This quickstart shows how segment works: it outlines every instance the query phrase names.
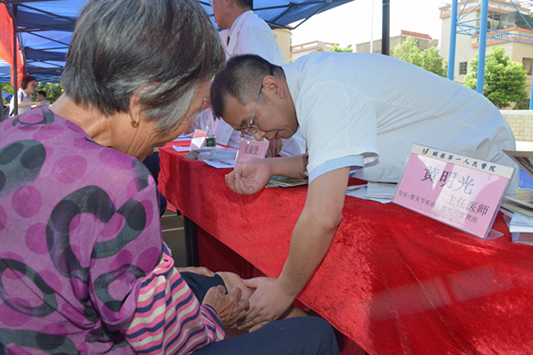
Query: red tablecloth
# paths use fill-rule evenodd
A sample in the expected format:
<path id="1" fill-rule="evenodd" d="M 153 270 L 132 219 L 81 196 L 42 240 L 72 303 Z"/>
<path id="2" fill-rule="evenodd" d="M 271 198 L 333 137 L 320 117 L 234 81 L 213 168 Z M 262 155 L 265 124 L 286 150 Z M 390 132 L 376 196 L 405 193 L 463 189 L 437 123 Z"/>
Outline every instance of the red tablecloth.
<path id="1" fill-rule="evenodd" d="M 500 214 L 493 228 L 506 234 L 501 238 L 485 241 L 391 203 L 387 204 L 347 197 L 343 214 L 343 219 L 329 251 L 321 265 L 298 298 L 371 354 L 522 354 L 533 352 L 533 338 L 529 332 L 533 324 L 532 307 L 528 305 L 533 297 L 533 247 L 514 244 Z M 225 184 L 224 177 L 231 170 L 212 168 L 201 162 L 185 159 L 168 145 L 160 150 L 161 163 L 160 188 L 169 201 L 204 230 L 269 276 L 278 277 L 288 253 L 292 229 L 304 205 L 307 187 L 265 189 L 256 195 L 244 196 L 232 192 Z"/>

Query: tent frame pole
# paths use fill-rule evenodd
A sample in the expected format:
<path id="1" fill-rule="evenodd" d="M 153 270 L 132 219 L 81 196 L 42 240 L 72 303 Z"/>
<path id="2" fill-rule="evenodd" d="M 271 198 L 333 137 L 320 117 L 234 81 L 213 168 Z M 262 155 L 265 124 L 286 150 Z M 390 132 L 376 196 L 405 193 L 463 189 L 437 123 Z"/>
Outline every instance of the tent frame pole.
<path id="1" fill-rule="evenodd" d="M 390 0 L 383 0 L 382 19 L 382 54 L 386 55 L 390 55 L 390 42 L 389 44 L 390 38 Z"/>
<path id="2" fill-rule="evenodd" d="M 481 94 L 483 94 L 484 84 L 485 67 L 486 45 L 487 32 L 488 14 L 488 7 L 489 5 L 488 0 L 482 0 L 481 3 L 480 31 L 479 42 L 478 63 L 477 74 L 477 80 L 476 91 Z"/>
<path id="3" fill-rule="evenodd" d="M 453 0 L 452 4 L 451 13 L 450 37 L 449 45 L 448 68 L 447 78 L 453 81 L 454 80 L 455 64 L 456 49 L 457 27 L 457 16 L 458 0 Z"/>
<path id="4" fill-rule="evenodd" d="M 14 94 L 14 110 L 13 108 L 14 115 L 18 115 L 18 84 L 19 86 L 18 79 L 18 70 L 17 36 L 17 26 L 15 13 L 16 13 L 18 5 L 13 5 L 5 4 L 6 7 L 11 16 L 12 20 L 13 30 L 13 62 L 12 71 L 14 74 L 12 78 L 13 87 L 14 91 L 13 96 Z"/>

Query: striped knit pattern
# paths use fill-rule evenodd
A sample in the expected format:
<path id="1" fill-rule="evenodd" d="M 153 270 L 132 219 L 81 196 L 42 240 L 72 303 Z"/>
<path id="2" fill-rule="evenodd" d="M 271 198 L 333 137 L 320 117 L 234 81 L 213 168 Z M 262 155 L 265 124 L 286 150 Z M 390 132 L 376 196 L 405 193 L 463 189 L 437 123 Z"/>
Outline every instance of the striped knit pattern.
<path id="1" fill-rule="evenodd" d="M 221 322 L 216 313 L 211 307 L 201 305 L 179 273 L 174 267 L 173 259 L 167 253 L 166 247 L 161 261 L 154 271 L 145 277 L 140 289 L 136 311 L 128 327 L 122 330 L 125 337 L 129 343 L 138 354 L 186 354 L 224 338 L 224 329 Z"/>

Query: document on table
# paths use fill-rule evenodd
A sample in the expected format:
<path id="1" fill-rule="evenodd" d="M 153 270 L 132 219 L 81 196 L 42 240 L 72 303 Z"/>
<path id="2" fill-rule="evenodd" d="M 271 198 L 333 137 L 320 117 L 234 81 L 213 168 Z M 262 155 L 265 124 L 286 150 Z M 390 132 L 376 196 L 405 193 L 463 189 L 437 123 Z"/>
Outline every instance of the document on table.
<path id="1" fill-rule="evenodd" d="M 178 136 L 177 138 L 173 140 L 174 142 L 191 141 L 192 139 L 192 132 L 191 134 L 183 135 Z"/>
<path id="2" fill-rule="evenodd" d="M 504 198 L 501 207 L 510 211 L 516 213 L 520 214 L 529 219 L 533 219 L 533 190 L 525 188 L 518 188 L 513 191 L 508 191 Z"/>
<path id="3" fill-rule="evenodd" d="M 518 213 L 514 213 L 510 222 L 509 228 L 511 233 L 517 233 L 515 232 L 522 233 L 533 233 L 533 221 L 525 217 Z"/>
<path id="4" fill-rule="evenodd" d="M 176 150 L 178 152 L 186 152 L 190 151 L 190 150 L 189 146 L 175 146 L 174 144 L 173 149 Z"/>
<path id="5" fill-rule="evenodd" d="M 194 149 L 193 151 L 201 152 L 212 151 L 217 150 L 217 151 L 225 149 L 231 149 L 235 151 L 237 150 L 233 148 L 228 148 L 217 144 L 214 148 L 212 147 L 205 147 L 202 149 Z M 187 146 L 179 146 L 173 145 L 173 149 L 178 152 L 187 152 L 191 151 L 189 145 Z"/>
<path id="6" fill-rule="evenodd" d="M 372 200 L 377 201 L 383 203 L 388 203 L 392 201 L 396 188 L 397 184 L 393 183 L 378 183 L 370 182 L 365 185 L 349 186 L 347 189 L 346 195 L 358 198 Z"/>
<path id="7" fill-rule="evenodd" d="M 533 220 L 529 219 L 519 213 L 514 213 L 505 209 L 503 206 L 500 210 L 501 210 L 504 216 L 504 220 L 509 228 L 513 242 L 519 244 L 533 245 Z"/>
<path id="8" fill-rule="evenodd" d="M 237 150 L 233 148 L 223 148 L 217 146 L 217 149 L 205 150 L 200 152 L 198 156 L 198 160 L 202 161 L 211 166 L 217 168 L 231 168 L 235 167 L 235 161 Z"/>
<path id="9" fill-rule="evenodd" d="M 298 186 L 307 185 L 308 183 L 308 179 L 298 178 L 299 179 L 294 178 L 290 178 L 282 176 L 275 175 L 270 178 L 270 179 L 265 187 L 267 188 L 276 187 L 294 187 Z"/>
<path id="10" fill-rule="evenodd" d="M 173 145 L 173 149 L 179 152 L 186 152 L 190 151 L 190 147 L 189 149 L 191 138 L 192 140 L 192 133 L 190 134 L 184 135 L 180 135 L 180 136 L 173 140 L 173 142 L 188 142 L 187 146 L 179 146 Z"/>

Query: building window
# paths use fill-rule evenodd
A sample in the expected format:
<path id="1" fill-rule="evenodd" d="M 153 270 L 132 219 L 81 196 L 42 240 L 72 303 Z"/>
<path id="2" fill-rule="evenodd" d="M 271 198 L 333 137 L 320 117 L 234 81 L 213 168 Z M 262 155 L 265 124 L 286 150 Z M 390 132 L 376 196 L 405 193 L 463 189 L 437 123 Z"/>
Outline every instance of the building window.
<path id="1" fill-rule="evenodd" d="M 488 17 L 490 19 L 492 19 L 496 21 L 500 21 L 501 17 L 501 14 L 497 12 L 489 12 Z"/>
<path id="2" fill-rule="evenodd" d="M 292 54 L 293 49 L 292 40 L 292 34 L 289 38 L 289 47 L 290 47 L 289 49 Z"/>
<path id="3" fill-rule="evenodd" d="M 466 75 L 467 73 L 467 62 L 460 62 L 459 65 L 459 75 Z"/>
<path id="4" fill-rule="evenodd" d="M 527 72 L 527 75 L 532 75 L 533 71 L 533 58 L 523 58 L 523 62 L 524 68 Z"/>

